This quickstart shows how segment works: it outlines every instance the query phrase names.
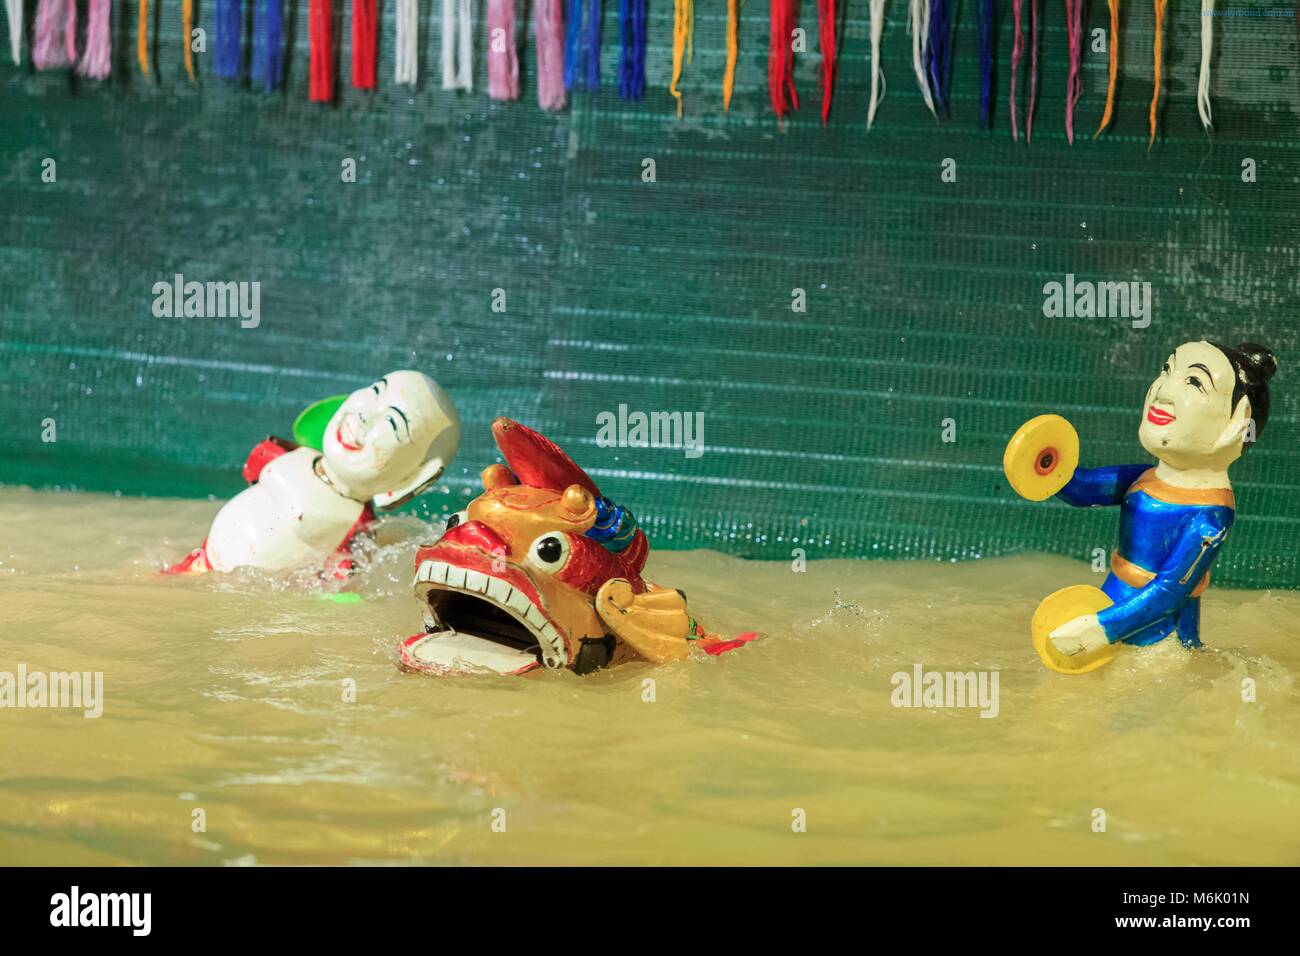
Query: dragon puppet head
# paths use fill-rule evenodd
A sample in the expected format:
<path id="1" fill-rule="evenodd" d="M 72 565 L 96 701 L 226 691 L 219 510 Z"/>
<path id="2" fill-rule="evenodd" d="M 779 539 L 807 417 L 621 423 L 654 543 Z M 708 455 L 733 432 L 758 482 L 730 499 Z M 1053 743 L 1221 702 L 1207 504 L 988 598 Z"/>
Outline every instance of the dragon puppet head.
<path id="1" fill-rule="evenodd" d="M 400 664 L 404 669 L 437 673 L 478 672 L 520 674 L 539 668 L 566 668 L 581 674 L 628 659 L 633 655 L 601 620 L 594 603 L 600 586 L 613 579 L 625 579 L 635 594 L 647 590 L 641 575 L 649 545 L 630 512 L 604 498 L 592 480 L 553 442 L 521 424 L 501 417 L 492 424 L 493 435 L 506 463 L 489 466 L 482 474 L 484 492 L 449 520 L 439 541 L 417 550 L 414 592 L 424 612 L 426 631 L 403 642 Z"/>

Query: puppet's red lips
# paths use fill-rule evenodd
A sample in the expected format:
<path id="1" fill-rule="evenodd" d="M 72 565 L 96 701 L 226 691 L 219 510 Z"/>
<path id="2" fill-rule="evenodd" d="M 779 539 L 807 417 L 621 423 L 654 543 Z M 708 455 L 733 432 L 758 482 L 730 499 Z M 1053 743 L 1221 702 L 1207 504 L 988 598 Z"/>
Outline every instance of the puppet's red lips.
<path id="1" fill-rule="evenodd" d="M 353 444 L 343 437 L 343 426 L 342 423 L 336 428 L 336 441 L 345 449 L 353 452 L 362 450 L 360 445 Z"/>
<path id="2" fill-rule="evenodd" d="M 1159 426 L 1167 425 L 1175 420 L 1175 416 L 1168 412 L 1153 406 L 1148 409 L 1147 416 L 1147 420 L 1153 424 Z"/>

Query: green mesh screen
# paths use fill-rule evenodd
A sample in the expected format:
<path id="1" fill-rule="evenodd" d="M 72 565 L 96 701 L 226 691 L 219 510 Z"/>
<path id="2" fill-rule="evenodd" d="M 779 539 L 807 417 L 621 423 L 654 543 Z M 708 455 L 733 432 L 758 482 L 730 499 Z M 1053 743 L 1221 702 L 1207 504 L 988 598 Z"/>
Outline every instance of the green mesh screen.
<path id="1" fill-rule="evenodd" d="M 536 108 L 530 26 L 523 100 L 505 106 L 487 100 L 481 38 L 474 94 L 438 89 L 439 9 L 421 2 L 421 84 L 415 92 L 392 85 L 392 4 L 385 4 L 379 91 L 366 95 L 343 86 L 336 108 L 307 102 L 306 3 L 290 1 L 288 90 L 268 95 L 213 78 L 202 54 L 197 88 L 181 72 L 179 3 L 165 2 L 155 24 L 156 78 L 134 72 L 134 4 L 114 4 L 115 76 L 105 85 L 0 64 L 0 481 L 55 487 L 185 496 L 234 493 L 244 452 L 268 431 L 283 434 L 304 404 L 403 365 L 429 370 L 455 395 L 467 427 L 449 489 L 419 506 L 434 513 L 459 507 L 494 454 L 487 423 L 504 414 L 547 432 L 642 518 L 657 547 L 715 547 L 738 555 L 963 559 L 1039 548 L 1083 557 L 1114 544 L 1116 515 L 1017 500 L 1000 476 L 1000 451 L 1016 425 L 1037 412 L 1060 411 L 1079 427 L 1085 464 L 1143 461 L 1136 434 L 1143 391 L 1172 345 L 1190 337 L 1261 340 L 1282 360 L 1269 430 L 1234 471 L 1242 516 L 1215 579 L 1231 585 L 1300 586 L 1300 478 L 1296 400 L 1298 152 L 1295 20 L 1276 4 L 1218 7 L 1288 15 L 1220 17 L 1214 64 L 1215 135 L 1206 137 L 1195 115 L 1200 3 L 1171 3 L 1160 141 L 1146 153 L 1153 22 L 1149 3 L 1124 2 L 1117 118 L 1109 135 L 1091 140 L 1104 100 L 1107 55 L 1091 51 L 1092 31 L 1108 23 L 1104 3 L 1090 4 L 1076 145 L 1064 141 L 1065 37 L 1063 3 L 1044 3 L 1038 121 L 1032 146 L 1011 142 L 1006 117 L 1011 2 L 1000 0 L 994 129 L 980 129 L 973 0 L 959 2 L 951 119 L 931 119 L 912 80 L 904 0 L 891 0 L 882 56 L 888 91 L 873 131 L 865 130 L 869 53 L 866 0 L 848 0 L 832 124 L 818 121 L 815 52 L 797 57 L 803 110 L 779 130 L 766 104 L 767 5 L 744 7 L 736 95 L 729 116 L 721 111 L 725 2 L 697 3 L 694 57 L 685 72 L 686 118 L 677 120 L 668 92 L 672 4 L 651 0 L 646 100 L 623 103 L 613 87 L 574 96 L 570 111 L 548 116 Z M 177 272 L 196 280 L 261 282 L 261 326 L 243 330 L 234 319 L 155 319 L 152 286 Z M 1043 284 L 1065 278 L 1151 282 L 1152 323 L 1043 317 Z M 705 453 L 597 446 L 596 415 L 622 404 L 631 410 L 703 412 Z M 604 77 L 614 79 L 616 4 L 605 3 Z M 816 49 L 816 6 L 805 1 L 801 21 Z M 197 19 L 212 35 L 214 3 L 204 0 Z M 343 159 L 357 160 L 358 182 L 341 182 Z M 43 159 L 57 160 L 57 183 L 41 182 Z M 493 289 L 506 289 L 506 313 L 491 311 Z M 1242 160 L 1254 159 L 1259 181 L 1243 183 Z M 791 311 L 793 289 L 806 290 L 806 312 Z M 57 442 L 41 441 L 44 419 L 56 420 Z M 643 159 L 655 159 L 657 182 L 642 181 Z M 943 160 L 956 161 L 956 182 L 941 181 Z"/>

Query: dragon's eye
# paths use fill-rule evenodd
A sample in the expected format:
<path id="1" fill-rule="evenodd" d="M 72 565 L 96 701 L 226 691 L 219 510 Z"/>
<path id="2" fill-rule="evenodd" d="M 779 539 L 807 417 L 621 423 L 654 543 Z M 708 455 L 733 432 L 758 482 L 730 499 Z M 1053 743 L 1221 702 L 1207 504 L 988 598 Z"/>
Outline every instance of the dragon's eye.
<path id="1" fill-rule="evenodd" d="M 567 562 L 571 549 L 567 535 L 559 533 L 547 533 L 534 540 L 528 551 L 528 561 L 537 568 L 552 573 L 561 570 Z"/>
<path id="2" fill-rule="evenodd" d="M 462 510 L 449 516 L 446 522 L 445 530 L 448 531 L 462 523 L 468 520 L 468 516 L 467 511 Z"/>

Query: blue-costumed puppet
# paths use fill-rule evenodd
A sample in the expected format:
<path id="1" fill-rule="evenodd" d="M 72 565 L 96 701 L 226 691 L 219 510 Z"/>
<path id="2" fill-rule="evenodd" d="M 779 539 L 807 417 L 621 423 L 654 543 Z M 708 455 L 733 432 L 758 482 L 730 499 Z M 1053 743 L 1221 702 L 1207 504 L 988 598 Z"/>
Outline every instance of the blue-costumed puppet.
<path id="1" fill-rule="evenodd" d="M 1154 467 L 1146 464 L 1077 468 L 1077 437 L 1067 422 L 1056 416 L 1043 416 L 1027 424 L 1008 445 L 1004 466 L 1013 488 L 1036 501 L 1052 494 L 1074 507 L 1121 505 L 1119 542 L 1111 557 L 1111 570 L 1100 590 L 1085 586 L 1065 589 L 1044 600 L 1034 621 L 1035 645 L 1045 664 L 1056 670 L 1077 674 L 1108 662 L 1121 644 L 1148 646 L 1175 634 L 1186 647 L 1199 646 L 1200 597 L 1209 585 L 1211 567 L 1221 549 L 1235 518 L 1235 500 L 1227 469 L 1262 432 L 1269 416 L 1269 383 L 1277 363 L 1269 349 L 1250 343 L 1230 347 L 1202 341 L 1183 344 L 1174 350 L 1146 394 L 1138 440 L 1158 461 Z"/>

